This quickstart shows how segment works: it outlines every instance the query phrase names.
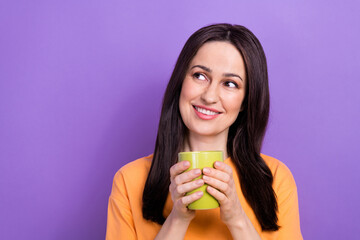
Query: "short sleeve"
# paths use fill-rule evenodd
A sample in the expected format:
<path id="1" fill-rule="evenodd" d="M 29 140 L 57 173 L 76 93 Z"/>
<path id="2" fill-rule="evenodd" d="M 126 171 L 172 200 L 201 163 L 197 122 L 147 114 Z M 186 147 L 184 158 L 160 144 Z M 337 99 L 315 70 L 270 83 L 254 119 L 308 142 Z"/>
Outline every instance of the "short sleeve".
<path id="1" fill-rule="evenodd" d="M 278 231 L 278 240 L 285 240 L 289 239 L 296 240 L 301 240 L 303 239 L 300 228 L 299 210 L 298 203 L 298 197 L 296 184 L 293 176 L 290 171 L 283 163 L 279 162 L 278 167 L 274 175 L 274 189 L 276 193 L 277 197 L 278 205 L 278 223 L 280 227 Z"/>
<path id="2" fill-rule="evenodd" d="M 106 236 L 106 240 L 133 239 L 137 239 L 134 224 L 133 218 L 130 206 L 128 194 L 125 183 L 124 178 L 120 169 L 115 175 L 113 183 L 112 190 L 111 194 L 109 198 L 108 208 L 107 225 Z"/>

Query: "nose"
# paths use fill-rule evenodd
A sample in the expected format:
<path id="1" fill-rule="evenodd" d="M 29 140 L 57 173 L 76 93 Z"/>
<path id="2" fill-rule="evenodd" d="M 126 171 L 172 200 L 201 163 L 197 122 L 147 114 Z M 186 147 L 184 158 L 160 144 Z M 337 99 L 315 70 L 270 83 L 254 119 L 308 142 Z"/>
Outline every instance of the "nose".
<path id="1" fill-rule="evenodd" d="M 219 101 L 219 90 L 217 85 L 213 82 L 206 87 L 201 95 L 201 98 L 204 103 L 209 104 L 213 104 Z"/>

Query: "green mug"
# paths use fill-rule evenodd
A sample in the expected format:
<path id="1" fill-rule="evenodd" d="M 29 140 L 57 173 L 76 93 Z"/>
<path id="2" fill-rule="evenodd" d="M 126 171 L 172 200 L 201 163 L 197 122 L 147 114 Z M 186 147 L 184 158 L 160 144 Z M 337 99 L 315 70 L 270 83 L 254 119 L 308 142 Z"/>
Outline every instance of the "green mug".
<path id="1" fill-rule="evenodd" d="M 205 167 L 213 168 L 216 161 L 220 161 L 223 162 L 223 151 L 195 151 L 193 152 L 182 152 L 178 153 L 178 158 L 179 162 L 182 161 L 190 161 L 190 167 L 185 171 L 198 168 L 202 170 Z M 211 195 L 206 191 L 207 184 L 204 185 L 185 194 L 188 195 L 198 191 L 203 191 L 203 196 L 199 199 L 195 201 L 188 205 L 188 208 L 194 210 L 200 210 L 211 209 L 219 207 L 218 201 Z M 201 179 L 202 175 L 195 179 Z"/>

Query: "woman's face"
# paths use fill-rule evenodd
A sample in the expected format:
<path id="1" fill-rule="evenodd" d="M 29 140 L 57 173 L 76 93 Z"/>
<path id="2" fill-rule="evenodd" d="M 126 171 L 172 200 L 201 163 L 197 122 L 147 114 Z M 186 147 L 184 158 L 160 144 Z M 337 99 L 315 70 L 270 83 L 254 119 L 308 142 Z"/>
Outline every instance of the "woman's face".
<path id="1" fill-rule="evenodd" d="M 242 108 L 242 104 L 245 96 L 246 72 L 244 62 L 242 57 L 238 50 L 231 44 L 227 42 L 215 41 L 206 43 L 200 48 L 190 63 L 182 87 L 179 102 L 180 113 L 184 123 L 190 132 L 190 134 L 194 134 L 204 136 L 216 136 L 220 134 L 228 134 L 229 128 L 236 119 Z"/>

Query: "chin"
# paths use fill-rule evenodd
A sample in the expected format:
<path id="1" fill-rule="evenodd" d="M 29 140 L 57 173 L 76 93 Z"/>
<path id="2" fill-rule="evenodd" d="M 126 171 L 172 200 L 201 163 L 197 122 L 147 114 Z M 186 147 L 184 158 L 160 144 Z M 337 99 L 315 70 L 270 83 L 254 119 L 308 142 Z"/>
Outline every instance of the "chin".
<path id="1" fill-rule="evenodd" d="M 189 130 L 189 132 L 191 132 L 197 135 L 202 136 L 210 137 L 212 136 L 214 137 L 219 135 L 223 133 L 224 133 L 225 130 L 220 131 L 222 130 L 215 131 L 212 129 L 192 129 L 194 130 Z"/>

